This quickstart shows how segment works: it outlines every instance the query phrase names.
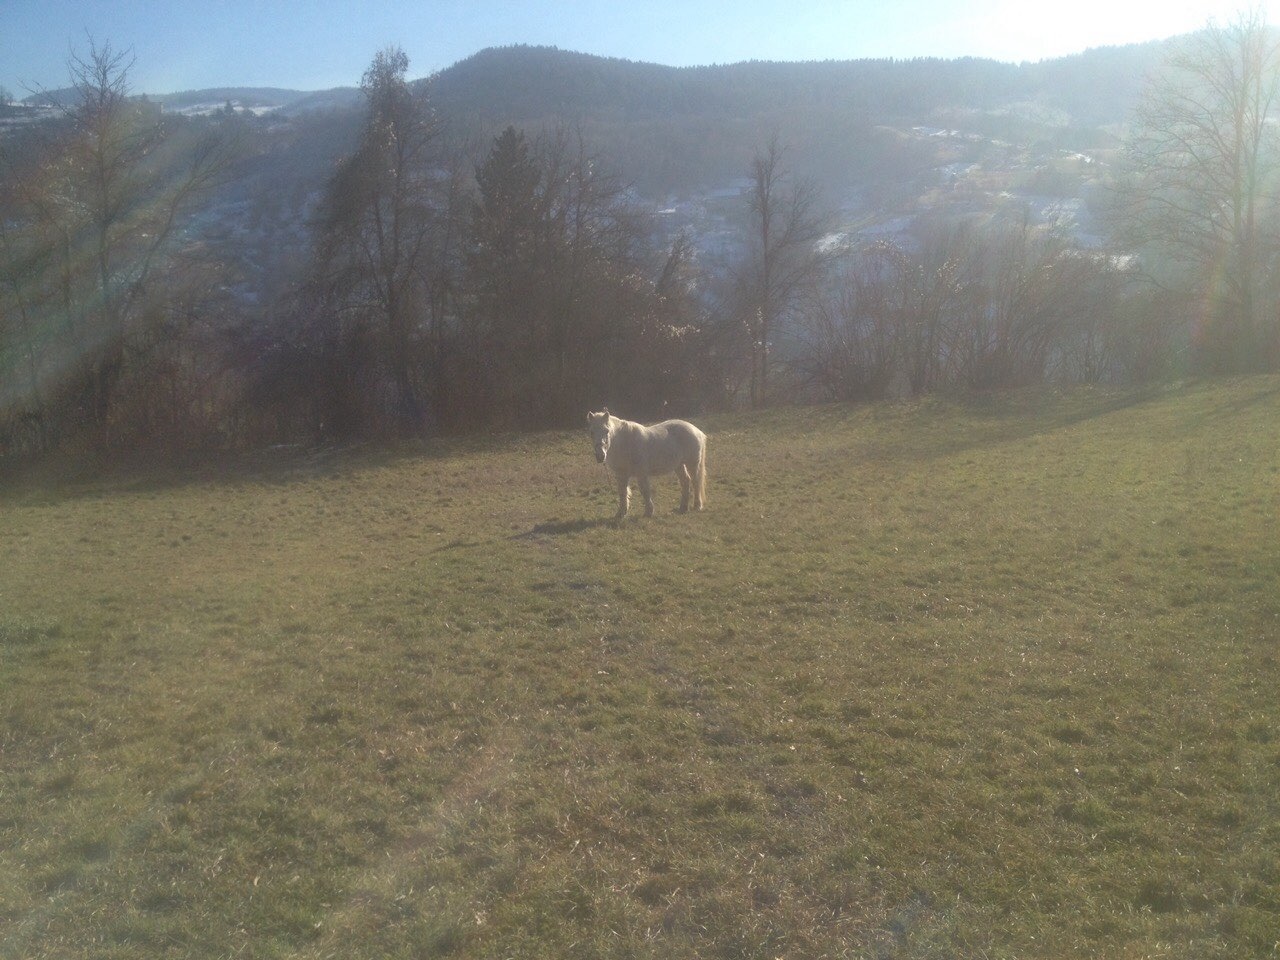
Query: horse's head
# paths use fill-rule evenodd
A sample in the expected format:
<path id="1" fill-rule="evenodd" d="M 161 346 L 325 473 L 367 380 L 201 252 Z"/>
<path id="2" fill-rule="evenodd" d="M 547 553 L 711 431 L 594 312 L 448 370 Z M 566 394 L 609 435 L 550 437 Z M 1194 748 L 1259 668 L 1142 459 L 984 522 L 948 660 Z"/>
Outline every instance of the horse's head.
<path id="1" fill-rule="evenodd" d="M 603 464 L 607 456 L 612 434 L 612 418 L 606 406 L 600 413 L 587 413 L 588 430 L 593 442 L 597 461 Z"/>

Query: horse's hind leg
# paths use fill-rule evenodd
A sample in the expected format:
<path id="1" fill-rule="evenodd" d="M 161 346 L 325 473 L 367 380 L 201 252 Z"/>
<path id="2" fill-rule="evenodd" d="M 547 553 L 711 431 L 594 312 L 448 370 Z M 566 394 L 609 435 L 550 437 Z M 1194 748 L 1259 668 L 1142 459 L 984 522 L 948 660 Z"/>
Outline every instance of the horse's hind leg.
<path id="1" fill-rule="evenodd" d="M 629 478 L 625 477 L 619 477 L 617 482 L 618 488 L 619 506 L 616 515 L 616 519 L 620 520 L 625 517 L 628 511 L 629 499 Z"/>
<path id="2" fill-rule="evenodd" d="M 638 477 L 638 486 L 644 501 L 644 514 L 647 518 L 652 516 L 654 507 L 651 492 L 650 478 L 646 475 L 642 475 Z"/>
<path id="3" fill-rule="evenodd" d="M 692 486 L 692 480 L 686 464 L 680 464 L 677 473 L 679 479 L 681 490 L 681 501 L 679 512 L 684 514 L 688 509 Z"/>

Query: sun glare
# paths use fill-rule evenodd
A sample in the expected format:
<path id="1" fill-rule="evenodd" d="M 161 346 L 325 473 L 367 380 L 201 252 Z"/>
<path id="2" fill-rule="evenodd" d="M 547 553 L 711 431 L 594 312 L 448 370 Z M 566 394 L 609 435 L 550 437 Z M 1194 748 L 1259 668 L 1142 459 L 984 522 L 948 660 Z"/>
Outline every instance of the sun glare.
<path id="1" fill-rule="evenodd" d="M 1229 22 L 1245 7 L 1241 4 L 1200 0 L 1167 0 L 1127 4 L 1103 0 L 1085 0 L 1069 5 L 1034 5 L 1015 0 L 1000 0 L 990 8 L 980 8 L 966 19 L 966 33 L 974 48 L 987 47 L 994 58 L 1010 60 L 1036 60 L 1073 54 L 1094 47 L 1130 44 L 1165 38 L 1197 30 L 1210 21 Z M 1271 22 L 1280 22 L 1280 0 L 1271 0 L 1261 6 Z"/>

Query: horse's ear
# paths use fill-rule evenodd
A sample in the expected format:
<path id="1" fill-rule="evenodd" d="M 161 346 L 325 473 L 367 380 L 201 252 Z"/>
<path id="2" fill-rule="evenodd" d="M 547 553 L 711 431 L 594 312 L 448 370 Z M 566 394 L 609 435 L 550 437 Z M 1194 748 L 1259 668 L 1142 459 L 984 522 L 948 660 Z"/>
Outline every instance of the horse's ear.
<path id="1" fill-rule="evenodd" d="M 609 411 L 607 407 L 607 406 L 602 409 L 602 412 L 607 416 L 609 415 Z"/>

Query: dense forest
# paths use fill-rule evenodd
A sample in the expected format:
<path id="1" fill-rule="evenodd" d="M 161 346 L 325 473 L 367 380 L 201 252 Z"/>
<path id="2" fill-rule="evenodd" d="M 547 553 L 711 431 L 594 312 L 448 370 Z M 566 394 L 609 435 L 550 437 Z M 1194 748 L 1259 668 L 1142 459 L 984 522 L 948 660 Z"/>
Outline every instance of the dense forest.
<path id="1" fill-rule="evenodd" d="M 988 389 L 1049 380 L 1136 380 L 1190 372 L 1274 368 L 1278 360 L 1274 101 L 1279 63 L 1267 26 L 1256 15 L 1170 43 L 1102 50 L 1036 64 L 928 60 L 736 65 L 677 69 L 528 47 L 484 51 L 427 80 L 409 81 L 409 60 L 394 46 L 376 54 L 357 89 L 310 93 L 231 89 L 147 98 L 130 89 L 130 56 L 99 43 L 70 59 L 68 89 L 0 108 L 0 464 L 15 465 L 55 453 L 76 457 L 570 425 L 603 402 L 638 419 L 719 406 L 919 394 L 938 389 Z"/>

